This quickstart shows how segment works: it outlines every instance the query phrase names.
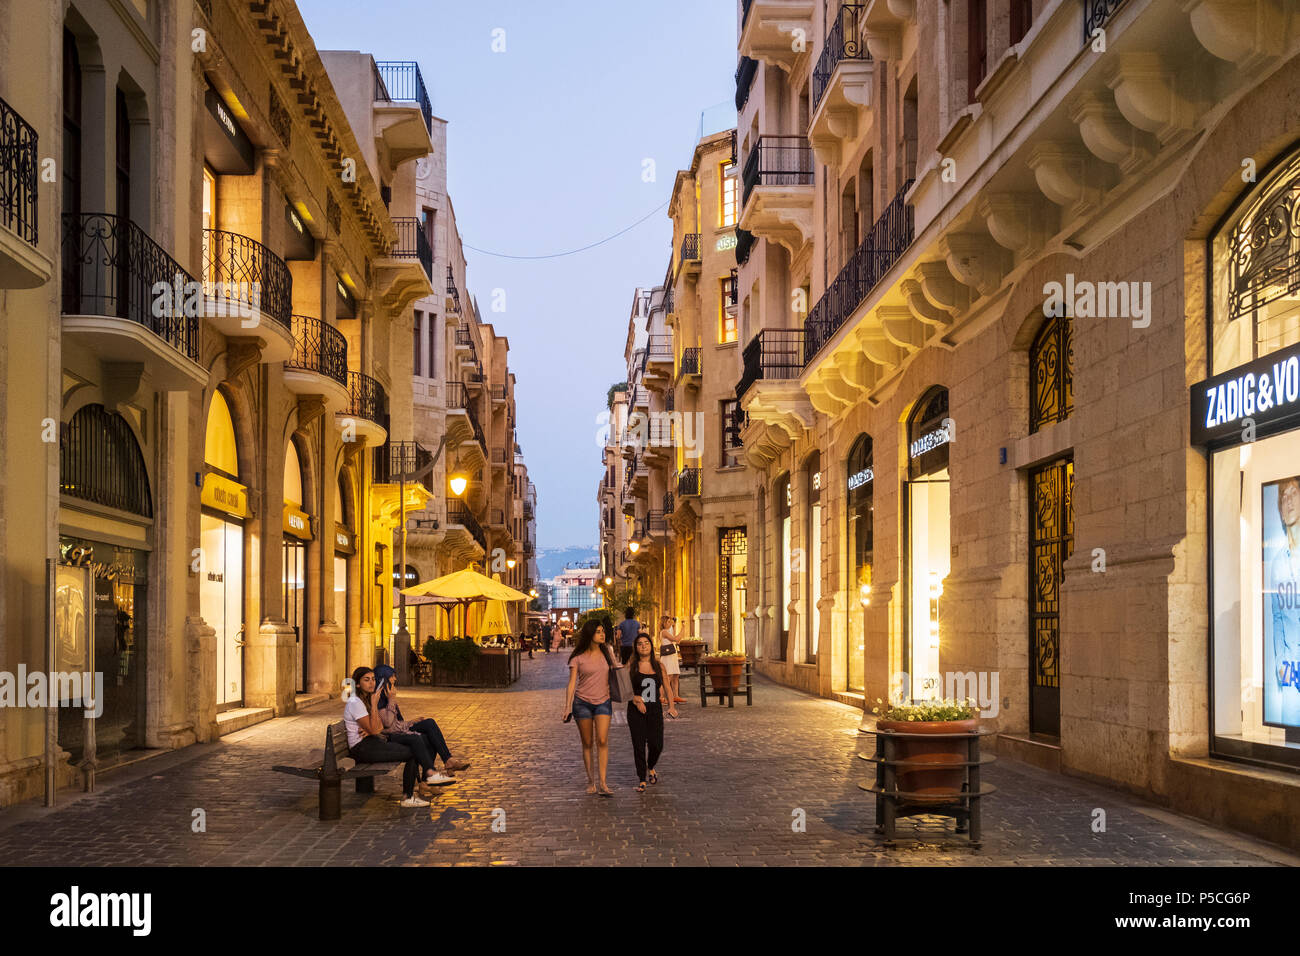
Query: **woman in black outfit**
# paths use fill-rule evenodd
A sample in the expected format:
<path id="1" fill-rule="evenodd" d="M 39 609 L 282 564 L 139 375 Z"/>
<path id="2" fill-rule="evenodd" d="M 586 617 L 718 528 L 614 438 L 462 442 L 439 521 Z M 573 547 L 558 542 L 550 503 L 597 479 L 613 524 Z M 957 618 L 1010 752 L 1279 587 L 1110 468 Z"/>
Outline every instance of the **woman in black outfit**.
<path id="1" fill-rule="evenodd" d="M 634 751 L 634 758 L 639 779 L 638 792 L 645 792 L 648 777 L 651 784 L 658 784 L 658 776 L 654 768 L 663 750 L 663 702 L 665 698 L 665 682 L 662 668 L 656 656 L 650 637 L 643 633 L 636 640 L 633 660 L 630 664 L 633 696 L 629 701 L 627 715 Z M 677 712 L 671 698 L 667 696 L 669 716 L 676 718 Z"/>

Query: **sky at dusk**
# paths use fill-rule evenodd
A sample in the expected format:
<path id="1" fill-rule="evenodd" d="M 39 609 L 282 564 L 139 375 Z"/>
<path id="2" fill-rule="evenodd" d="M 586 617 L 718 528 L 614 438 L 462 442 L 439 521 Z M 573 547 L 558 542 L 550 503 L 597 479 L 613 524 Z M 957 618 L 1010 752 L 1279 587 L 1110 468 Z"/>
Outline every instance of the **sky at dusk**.
<path id="1" fill-rule="evenodd" d="M 418 60 L 437 114 L 448 121 L 449 190 L 466 250 L 469 291 L 477 297 L 484 320 L 509 338 L 516 389 L 519 440 L 538 492 L 538 545 L 542 548 L 598 544 L 597 485 L 603 472 L 597 434 L 609 384 L 625 379 L 623 352 L 634 288 L 661 282 L 670 252 L 671 225 L 666 208 L 676 170 L 688 165 L 702 118 L 707 131 L 733 125 L 737 10 L 732 0 L 661 0 L 640 5 L 622 0 L 489 0 L 470 3 L 421 0 L 299 0 L 299 7 L 319 49 L 360 49 L 380 60 Z M 618 232 L 655 210 L 648 220 L 615 240 L 573 256 L 529 261 L 493 257 L 468 247 L 525 257 L 578 249 Z M 495 289 L 505 291 L 505 312 L 492 312 Z M 494 31 L 504 30 L 505 52 L 493 52 Z M 646 159 L 654 160 L 654 181 L 645 182 Z"/>

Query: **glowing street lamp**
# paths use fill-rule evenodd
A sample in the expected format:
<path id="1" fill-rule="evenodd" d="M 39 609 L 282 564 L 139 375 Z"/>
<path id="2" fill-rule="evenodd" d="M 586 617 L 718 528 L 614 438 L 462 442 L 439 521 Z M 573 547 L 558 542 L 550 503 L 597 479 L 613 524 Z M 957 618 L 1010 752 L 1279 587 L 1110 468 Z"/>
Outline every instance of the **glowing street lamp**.
<path id="1" fill-rule="evenodd" d="M 613 583 L 613 578 L 607 575 L 604 579 L 605 586 L 611 586 Z"/>
<path id="2" fill-rule="evenodd" d="M 449 480 L 449 488 L 456 497 L 462 496 L 466 489 L 468 484 L 468 477 L 462 474 L 458 473 L 452 475 Z"/>
<path id="3" fill-rule="evenodd" d="M 512 558 L 508 558 L 506 562 L 508 569 L 513 570 L 517 563 L 516 559 Z"/>
<path id="4" fill-rule="evenodd" d="M 634 540 L 629 542 L 628 547 L 629 551 L 633 554 L 635 554 L 639 551 L 640 547 L 640 543 Z"/>

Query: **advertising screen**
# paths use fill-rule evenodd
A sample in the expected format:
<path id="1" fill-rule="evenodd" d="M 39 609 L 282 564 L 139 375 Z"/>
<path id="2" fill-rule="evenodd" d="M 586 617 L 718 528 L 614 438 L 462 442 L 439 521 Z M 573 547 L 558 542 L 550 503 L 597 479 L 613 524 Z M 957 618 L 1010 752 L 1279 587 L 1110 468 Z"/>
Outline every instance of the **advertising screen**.
<path id="1" fill-rule="evenodd" d="M 1289 477 L 1262 484 L 1263 620 L 1263 722 L 1269 726 L 1300 727 L 1300 477 Z"/>

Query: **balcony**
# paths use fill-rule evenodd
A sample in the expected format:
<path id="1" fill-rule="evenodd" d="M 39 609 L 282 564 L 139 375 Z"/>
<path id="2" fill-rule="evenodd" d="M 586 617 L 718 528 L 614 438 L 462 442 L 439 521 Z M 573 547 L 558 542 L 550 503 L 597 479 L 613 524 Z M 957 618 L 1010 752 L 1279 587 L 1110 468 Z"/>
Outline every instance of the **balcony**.
<path id="1" fill-rule="evenodd" d="M 494 468 L 499 468 L 504 469 L 510 462 L 510 456 L 507 449 L 503 447 L 494 447 L 491 451 L 492 464 Z"/>
<path id="2" fill-rule="evenodd" d="M 379 138 L 387 147 L 391 163 L 394 168 L 404 162 L 428 155 L 433 151 L 431 136 L 432 106 L 418 64 L 414 62 L 380 61 L 375 63 L 375 79 L 374 112 L 379 129 Z"/>
<path id="3" fill-rule="evenodd" d="M 146 376 L 156 389 L 188 390 L 205 386 L 209 374 L 199 363 L 199 317 L 185 314 L 185 302 L 198 292 L 197 282 L 135 223 L 114 215 L 94 213 L 62 216 L 62 328 L 65 338 L 82 346 L 104 363 L 120 363 L 137 368 L 135 385 Z M 155 297 L 154 288 L 161 283 L 167 294 Z"/>
<path id="4" fill-rule="evenodd" d="M 652 510 L 647 513 L 645 524 L 645 530 L 648 537 L 655 538 L 662 538 L 667 537 L 668 531 L 668 522 L 665 513 L 659 510 Z"/>
<path id="5" fill-rule="evenodd" d="M 347 376 L 349 395 L 348 405 L 341 411 L 336 413 L 336 423 L 344 432 L 345 441 L 350 429 L 354 431 L 357 440 L 375 447 L 383 444 L 387 437 L 386 423 L 387 419 L 387 397 L 382 385 L 372 377 L 356 371 L 349 371 Z"/>
<path id="6" fill-rule="evenodd" d="M 701 257 L 701 233 L 686 233 L 683 237 L 680 249 L 678 272 L 679 276 L 683 272 L 698 275 L 702 264 Z"/>
<path id="7" fill-rule="evenodd" d="M 462 385 L 459 390 L 453 390 L 449 393 L 445 419 L 445 429 L 449 447 L 458 448 L 459 465 L 472 471 L 482 468 L 487 462 L 487 445 L 483 430 L 468 398 L 468 394 Z"/>
<path id="8" fill-rule="evenodd" d="M 841 157 L 852 152 L 851 146 L 868 134 L 872 121 L 871 109 L 874 74 L 874 63 L 860 36 L 863 6 L 859 4 L 843 4 L 830 26 L 817 64 L 813 72 L 813 108 L 808 137 L 819 161 L 832 166 L 839 166 Z"/>
<path id="9" fill-rule="evenodd" d="M 473 560 L 487 555 L 487 539 L 484 530 L 466 503 L 460 500 L 448 500 L 446 507 L 446 536 L 444 540 L 444 546 L 455 555 L 466 557 Z"/>
<path id="10" fill-rule="evenodd" d="M 814 0 L 749 0 L 745 4 L 739 48 L 741 54 L 780 68 L 789 74 L 804 50 L 799 48 L 798 37 L 811 38 L 815 5 Z"/>
<path id="11" fill-rule="evenodd" d="M 661 387 L 672 380 L 674 355 L 673 356 L 672 335 L 661 334 L 649 336 L 646 353 L 645 373 L 647 385 L 654 387 Z"/>
<path id="12" fill-rule="evenodd" d="M 702 349 L 698 347 L 691 347 L 683 350 L 678 370 L 678 380 L 684 379 L 687 387 L 699 388 L 702 380 Z"/>
<path id="13" fill-rule="evenodd" d="M 337 412 L 349 402 L 347 355 L 347 342 L 342 333 L 322 320 L 307 316 L 293 315 L 292 322 L 294 353 L 284 364 L 283 380 L 287 388 L 295 394 L 322 396 L 328 411 Z"/>
<path id="14" fill-rule="evenodd" d="M 490 387 L 491 399 L 493 403 L 505 403 L 508 398 L 508 390 L 506 385 L 502 384 L 500 385 L 493 385 Z"/>
<path id="15" fill-rule="evenodd" d="M 801 374 L 804 362 L 804 330 L 800 329 L 761 330 L 745 348 L 743 354 L 743 375 L 736 388 L 737 399 L 743 401 L 746 392 L 756 383 L 763 380 L 786 380 L 797 379 Z"/>
<path id="16" fill-rule="evenodd" d="M 53 265 L 38 247 L 38 136 L 34 129 L 4 100 L 0 98 L 0 289 L 34 288 L 46 282 L 52 274 Z"/>
<path id="17" fill-rule="evenodd" d="M 406 481 L 414 481 L 413 476 L 433 462 L 433 454 L 416 441 L 396 442 L 389 441 L 374 449 L 373 466 L 373 481 L 377 484 L 395 484 L 402 480 L 404 475 Z"/>
<path id="18" fill-rule="evenodd" d="M 748 99 L 752 85 L 757 73 L 758 62 L 747 56 L 743 56 L 740 61 L 735 74 L 735 83 L 736 87 L 735 104 L 738 113 L 742 111 Z"/>
<path id="19" fill-rule="evenodd" d="M 701 492 L 701 468 L 688 468 L 680 470 L 676 473 L 676 495 L 678 499 L 689 497 L 698 497 Z"/>
<path id="20" fill-rule="evenodd" d="M 914 237 L 914 219 L 912 207 L 905 202 L 905 197 L 914 182 L 908 179 L 874 224 L 863 242 L 830 285 L 809 314 L 805 324 L 805 366 L 849 318 L 911 244 Z"/>
<path id="21" fill-rule="evenodd" d="M 813 154 L 805 136 L 762 135 L 750 150 L 743 171 L 743 204 L 739 227 L 762 238 L 780 243 L 794 256 L 798 256 L 811 241 L 813 229 L 814 173 Z"/>
<path id="22" fill-rule="evenodd" d="M 398 238 L 390 253 L 390 257 L 396 259 L 414 259 L 420 264 L 426 277 L 432 282 L 433 255 L 431 247 L 422 221 L 414 217 L 401 217 L 391 219 L 398 232 Z"/>
<path id="23" fill-rule="evenodd" d="M 261 243 L 241 234 L 218 230 L 204 230 L 203 256 L 204 264 L 204 319 L 229 339 L 256 336 L 262 340 L 262 362 L 285 362 L 292 354 L 294 346 L 291 321 L 292 277 L 284 261 Z"/>
<path id="24" fill-rule="evenodd" d="M 392 314 L 402 312 L 417 299 L 433 295 L 432 272 L 432 252 L 422 223 L 417 218 L 399 217 L 391 220 L 397 231 L 397 240 L 390 249 L 388 256 L 375 261 L 373 293 Z"/>
<path id="25" fill-rule="evenodd" d="M 449 264 L 447 268 L 446 285 L 446 297 L 444 305 L 445 311 L 449 317 L 455 315 L 459 315 L 461 309 L 460 302 L 459 291 L 454 278 L 452 267 Z"/>

